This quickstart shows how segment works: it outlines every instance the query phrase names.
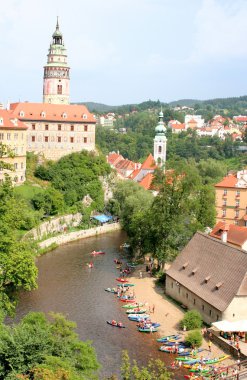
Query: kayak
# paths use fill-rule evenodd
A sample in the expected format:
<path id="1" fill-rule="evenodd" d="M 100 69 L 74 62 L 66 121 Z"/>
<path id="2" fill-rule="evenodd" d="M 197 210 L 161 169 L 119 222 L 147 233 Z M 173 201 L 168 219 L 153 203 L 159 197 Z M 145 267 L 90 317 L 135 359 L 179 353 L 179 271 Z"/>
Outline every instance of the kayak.
<path id="1" fill-rule="evenodd" d="M 117 294 L 117 292 L 116 288 L 106 288 L 105 291 L 112 293 Z"/>
<path id="2" fill-rule="evenodd" d="M 140 332 L 144 332 L 146 333 L 157 332 L 158 330 L 157 326 L 155 329 L 155 327 L 149 328 L 151 327 L 147 328 L 148 327 L 144 328 L 140 328 L 139 326 L 138 331 Z"/>
<path id="3" fill-rule="evenodd" d="M 112 326 L 121 328 L 125 328 L 125 326 L 120 322 L 117 323 L 118 322 L 114 321 L 115 323 L 112 323 L 112 321 L 106 321 L 106 323 Z"/>
<path id="4" fill-rule="evenodd" d="M 147 305 L 144 303 L 132 303 L 134 304 L 124 305 L 123 304 L 122 308 L 134 309 L 135 308 L 141 307 Z"/>
<path id="5" fill-rule="evenodd" d="M 175 335 L 165 336 L 161 338 L 158 338 L 157 341 L 159 342 L 163 342 L 177 340 L 182 336 L 178 335 L 177 335 L 173 334 Z"/>
<path id="6" fill-rule="evenodd" d="M 92 250 L 91 255 L 101 255 L 106 253 L 103 251 L 93 251 Z"/>
<path id="7" fill-rule="evenodd" d="M 123 283 L 128 283 L 128 280 L 123 278 L 116 278 L 117 281 Z"/>
<path id="8" fill-rule="evenodd" d="M 190 355 L 192 356 L 193 351 L 192 349 L 188 349 L 182 353 L 180 353 L 177 355 L 184 356 L 190 356 Z M 201 352 L 205 349 L 200 348 L 196 350 L 198 354 L 198 352 Z"/>
<path id="9" fill-rule="evenodd" d="M 173 347 L 161 346 L 159 349 L 160 351 L 168 353 L 174 353 L 183 352 L 184 350 L 184 348 L 182 347 L 178 347 L 176 351 Z"/>
<path id="10" fill-rule="evenodd" d="M 146 309 L 142 309 L 136 308 L 138 309 L 130 309 L 126 310 L 126 313 L 129 314 L 135 313 L 136 314 L 142 314 L 146 313 Z"/>
<path id="11" fill-rule="evenodd" d="M 129 314 L 128 317 L 128 319 L 132 321 L 136 321 L 138 322 L 143 321 L 149 318 L 150 316 L 147 314 Z"/>
<path id="12" fill-rule="evenodd" d="M 131 299 L 127 298 L 120 297 L 120 299 L 119 297 L 120 301 L 125 302 L 133 302 L 134 298 L 129 298 Z"/>
<path id="13" fill-rule="evenodd" d="M 117 284 L 117 286 L 127 287 L 131 287 L 136 286 L 134 284 L 126 283 L 120 283 L 122 284 Z"/>
<path id="14" fill-rule="evenodd" d="M 173 346 L 175 347 L 179 345 L 183 345 L 188 347 L 184 341 L 166 341 L 168 342 L 164 342 L 162 343 L 166 346 Z"/>

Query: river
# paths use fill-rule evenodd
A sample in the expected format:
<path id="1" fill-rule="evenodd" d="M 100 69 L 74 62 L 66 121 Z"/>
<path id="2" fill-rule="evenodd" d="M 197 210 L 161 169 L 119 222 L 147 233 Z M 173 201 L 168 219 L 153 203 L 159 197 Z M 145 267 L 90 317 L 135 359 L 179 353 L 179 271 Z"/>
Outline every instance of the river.
<path id="1" fill-rule="evenodd" d="M 41 311 L 47 313 L 51 311 L 63 313 L 67 318 L 77 322 L 77 332 L 82 340 L 92 340 L 97 353 L 98 359 L 102 365 L 100 373 L 101 378 L 114 374 L 119 374 L 122 350 L 127 349 L 132 359 L 136 359 L 140 365 L 146 365 L 149 358 L 160 358 L 168 364 L 171 362 L 171 356 L 158 351 L 158 345 L 152 336 L 139 333 L 134 322 L 129 321 L 115 295 L 104 291 L 105 288 L 116 286 L 115 278 L 119 275 L 113 260 L 121 256 L 120 246 L 126 238 L 125 234 L 120 231 L 81 240 L 61 246 L 39 258 L 37 262 L 39 271 L 38 282 L 38 290 L 21 294 L 16 316 L 18 320 L 29 311 Z M 126 324 L 127 329 L 120 329 L 107 325 L 106 320 L 120 320 Z M 103 250 L 107 254 L 93 257 L 89 253 L 94 250 Z M 92 260 L 95 268 L 89 269 L 85 264 Z M 176 373 L 176 379 L 182 378 L 182 374 Z"/>

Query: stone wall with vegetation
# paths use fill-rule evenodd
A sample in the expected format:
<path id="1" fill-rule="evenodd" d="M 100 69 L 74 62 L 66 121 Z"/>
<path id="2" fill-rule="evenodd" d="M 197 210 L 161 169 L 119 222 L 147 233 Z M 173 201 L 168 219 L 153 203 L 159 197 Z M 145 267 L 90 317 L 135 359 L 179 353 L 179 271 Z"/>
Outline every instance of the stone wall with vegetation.
<path id="1" fill-rule="evenodd" d="M 46 240 L 39 243 L 39 246 L 41 249 L 50 247 L 52 245 L 62 245 L 72 241 L 78 240 L 84 238 L 92 237 L 101 234 L 114 231 L 121 230 L 121 227 L 119 223 L 112 223 L 110 224 L 106 224 L 102 226 L 96 227 L 90 229 L 77 231 L 63 234 L 58 236 L 52 237 Z"/>
<path id="2" fill-rule="evenodd" d="M 30 230 L 26 235 L 25 233 L 24 239 L 31 238 L 36 239 L 34 240 L 39 240 L 49 235 L 50 234 L 59 233 L 63 233 L 69 227 L 76 227 L 80 224 L 82 217 L 81 213 L 78 213 L 74 214 L 70 214 L 59 217 L 53 218 L 48 221 L 41 224 L 37 227 Z"/>

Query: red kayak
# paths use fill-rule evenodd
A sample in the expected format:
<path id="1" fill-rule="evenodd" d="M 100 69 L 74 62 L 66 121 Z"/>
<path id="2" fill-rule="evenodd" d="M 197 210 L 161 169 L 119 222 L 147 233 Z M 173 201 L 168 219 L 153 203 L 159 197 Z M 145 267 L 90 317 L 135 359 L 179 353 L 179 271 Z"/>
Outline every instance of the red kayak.
<path id="1" fill-rule="evenodd" d="M 101 255 L 106 253 L 103 251 L 93 251 L 92 250 L 91 255 Z"/>
<path id="2" fill-rule="evenodd" d="M 129 302 L 133 303 L 134 300 L 135 302 L 135 298 L 129 298 L 131 299 L 125 298 L 120 298 L 120 301 L 125 302 Z"/>
<path id="3" fill-rule="evenodd" d="M 122 283 L 126 283 L 129 281 L 127 279 L 121 278 L 116 278 L 117 281 Z"/>

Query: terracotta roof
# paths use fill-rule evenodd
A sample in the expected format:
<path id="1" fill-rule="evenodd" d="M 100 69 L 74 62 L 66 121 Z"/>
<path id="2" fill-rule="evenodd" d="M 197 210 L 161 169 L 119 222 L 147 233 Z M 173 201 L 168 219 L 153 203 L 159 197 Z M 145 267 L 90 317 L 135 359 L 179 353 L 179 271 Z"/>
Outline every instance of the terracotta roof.
<path id="1" fill-rule="evenodd" d="M 33 103 L 26 102 L 22 103 L 14 103 L 10 104 L 10 109 L 13 110 L 13 114 L 20 119 L 23 120 L 33 121 L 40 120 L 47 121 L 45 120 L 54 121 L 73 122 L 96 123 L 94 116 L 88 110 L 85 105 L 66 105 L 60 104 L 38 103 Z M 21 112 L 23 112 L 23 117 L 21 113 Z"/>
<path id="2" fill-rule="evenodd" d="M 110 152 L 107 158 L 107 161 L 108 163 L 113 165 L 120 161 L 121 160 L 125 159 L 124 158 L 123 156 L 117 153 L 113 152 L 111 154 Z"/>
<path id="3" fill-rule="evenodd" d="M 150 153 L 146 160 L 144 162 L 141 167 L 141 169 L 152 170 L 156 169 L 157 168 L 154 158 L 151 153 Z"/>
<path id="4" fill-rule="evenodd" d="M 240 122 L 247 122 L 247 116 L 235 116 L 233 117 L 235 121 Z"/>
<path id="5" fill-rule="evenodd" d="M 143 187 L 144 189 L 149 190 L 151 187 L 152 182 L 154 177 L 152 173 L 148 173 L 139 183 L 139 185 Z"/>
<path id="6" fill-rule="evenodd" d="M 247 241 L 247 227 L 243 227 L 232 224 L 231 224 L 227 226 L 229 227 L 229 228 L 227 236 L 227 242 L 236 245 L 240 247 Z M 215 226 L 210 234 L 210 236 L 220 239 L 221 239 L 221 234 L 225 227 L 225 223 L 223 222 L 218 222 L 216 226 Z"/>
<path id="7" fill-rule="evenodd" d="M 229 175 L 223 178 L 223 180 L 214 186 L 216 187 L 235 188 L 236 185 L 238 181 L 236 176 L 232 174 Z"/>
<path id="8" fill-rule="evenodd" d="M 224 243 L 219 240 L 199 232 L 197 232 L 180 254 L 179 254 L 166 273 L 169 276 L 196 295 L 204 300 L 218 310 L 223 311 L 226 309 L 236 295 L 243 295 L 247 296 L 247 255 L 244 251 Z M 216 285 L 216 284 L 223 283 L 217 290 Z M 195 274 L 192 273 L 194 268 L 198 269 Z M 210 275 L 209 281 L 204 280 Z"/>
<path id="9" fill-rule="evenodd" d="M 134 170 L 135 166 L 135 163 L 127 159 L 123 159 L 123 160 L 118 161 L 115 167 L 118 169 L 123 170 Z"/>
<path id="10" fill-rule="evenodd" d="M 0 118 L 1 120 L 0 125 L 0 129 L 13 129 L 11 130 L 20 129 L 24 130 L 28 129 L 28 126 L 27 126 L 17 118 L 13 115 L 12 111 L 0 109 Z"/>
<path id="11" fill-rule="evenodd" d="M 135 169 L 129 176 L 128 178 L 133 180 L 139 173 L 141 169 Z"/>
<path id="12" fill-rule="evenodd" d="M 179 124 L 175 123 L 177 124 L 171 124 L 171 128 L 174 129 L 179 129 L 177 130 L 181 129 L 185 129 L 185 124 L 183 123 L 184 124 Z"/>

